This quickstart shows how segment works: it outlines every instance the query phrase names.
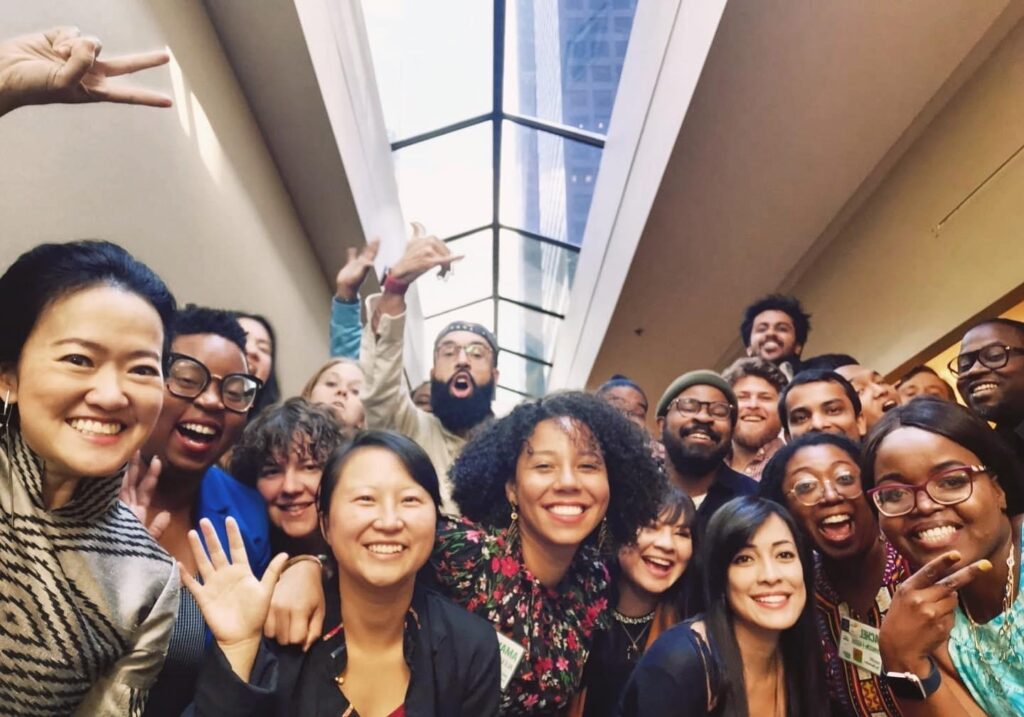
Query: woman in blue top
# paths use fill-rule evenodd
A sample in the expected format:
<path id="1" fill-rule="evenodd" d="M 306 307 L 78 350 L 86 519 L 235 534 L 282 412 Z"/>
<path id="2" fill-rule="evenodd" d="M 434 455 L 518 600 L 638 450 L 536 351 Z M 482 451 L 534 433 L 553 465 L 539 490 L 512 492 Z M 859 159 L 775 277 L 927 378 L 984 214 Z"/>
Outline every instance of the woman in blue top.
<path id="1" fill-rule="evenodd" d="M 906 715 L 1024 715 L 1024 603 L 1020 597 L 1022 475 L 1013 454 L 989 425 L 961 406 L 923 397 L 886 414 L 871 432 L 865 448 L 862 482 L 879 514 L 881 530 L 918 571 L 898 589 L 882 626 L 879 644 L 888 680 Z"/>

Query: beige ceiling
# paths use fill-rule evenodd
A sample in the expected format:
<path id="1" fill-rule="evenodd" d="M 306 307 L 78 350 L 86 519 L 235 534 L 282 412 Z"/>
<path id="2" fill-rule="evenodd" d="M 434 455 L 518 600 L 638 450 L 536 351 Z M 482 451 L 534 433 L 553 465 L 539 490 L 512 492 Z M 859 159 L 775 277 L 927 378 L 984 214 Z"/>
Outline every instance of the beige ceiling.
<path id="1" fill-rule="evenodd" d="M 792 285 L 928 122 L 1020 17 L 1020 6 L 1000 0 L 967 0 L 888 2 L 807 2 L 732 0 L 727 7 L 589 381 L 592 387 L 614 373 L 625 373 L 647 388 L 653 400 L 674 376 L 690 368 L 720 367 L 740 351 L 737 329 L 743 308 L 756 297 Z"/>

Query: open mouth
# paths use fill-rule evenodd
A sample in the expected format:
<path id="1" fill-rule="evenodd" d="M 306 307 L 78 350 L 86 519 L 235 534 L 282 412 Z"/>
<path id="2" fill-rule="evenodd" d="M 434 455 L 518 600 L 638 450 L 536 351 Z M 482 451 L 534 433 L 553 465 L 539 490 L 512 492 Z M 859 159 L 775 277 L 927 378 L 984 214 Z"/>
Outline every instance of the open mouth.
<path id="1" fill-rule="evenodd" d="M 449 383 L 449 391 L 452 396 L 456 398 L 465 398 L 472 394 L 474 388 L 474 384 L 470 374 L 461 372 L 454 375 Z"/>
<path id="2" fill-rule="evenodd" d="M 780 609 L 786 607 L 790 599 L 790 595 L 782 593 L 766 593 L 768 594 L 752 595 L 751 597 L 759 606 L 770 609 Z"/>
<path id="3" fill-rule="evenodd" d="M 219 437 L 221 432 L 220 429 L 205 423 L 193 422 L 182 422 L 176 425 L 175 430 L 185 441 L 190 447 L 199 448 L 206 448 L 213 444 Z"/>
<path id="4" fill-rule="evenodd" d="M 946 547 L 954 542 L 961 527 L 950 524 L 942 524 L 944 525 L 933 526 L 913 531 L 911 535 L 914 540 L 926 547 L 931 548 Z"/>
<path id="5" fill-rule="evenodd" d="M 717 435 L 708 430 L 698 428 L 686 432 L 683 437 L 684 438 L 696 443 L 715 444 L 718 440 Z"/>
<path id="6" fill-rule="evenodd" d="M 578 504 L 568 504 L 561 503 L 545 506 L 545 508 L 553 517 L 562 522 L 576 522 L 581 519 L 586 510 L 585 506 Z"/>
<path id="7" fill-rule="evenodd" d="M 114 436 L 118 434 L 126 428 L 125 424 L 117 421 L 103 421 L 94 419 L 78 418 L 67 420 L 68 425 L 75 430 L 87 436 Z"/>
<path id="8" fill-rule="evenodd" d="M 883 413 L 891 410 L 899 405 L 897 401 L 893 399 L 890 399 L 883 403 L 882 408 Z"/>
<path id="9" fill-rule="evenodd" d="M 367 550 L 374 555 L 388 557 L 397 555 L 403 553 L 407 548 L 403 545 L 395 543 L 372 543 L 365 546 Z"/>
<path id="10" fill-rule="evenodd" d="M 819 521 L 818 526 L 819 533 L 826 541 L 834 543 L 842 543 L 850 539 L 853 535 L 855 525 L 851 515 L 846 513 L 840 514 L 833 514 Z"/>
<path id="11" fill-rule="evenodd" d="M 671 560 L 659 557 L 647 556 L 640 556 L 649 571 L 656 577 L 662 578 L 666 577 L 670 574 L 671 570 L 675 563 Z"/>
<path id="12" fill-rule="evenodd" d="M 767 419 L 763 416 L 758 414 L 746 414 L 740 416 L 740 420 L 744 422 L 748 422 L 761 423 Z"/>
<path id="13" fill-rule="evenodd" d="M 278 509 L 283 513 L 290 515 L 297 515 L 302 513 L 313 506 L 313 501 L 300 501 L 302 502 L 282 503 L 275 504 Z"/>
<path id="14" fill-rule="evenodd" d="M 970 389 L 970 396 L 973 398 L 977 398 L 986 397 L 995 392 L 998 388 L 997 384 L 993 382 L 983 382 L 972 385 Z"/>

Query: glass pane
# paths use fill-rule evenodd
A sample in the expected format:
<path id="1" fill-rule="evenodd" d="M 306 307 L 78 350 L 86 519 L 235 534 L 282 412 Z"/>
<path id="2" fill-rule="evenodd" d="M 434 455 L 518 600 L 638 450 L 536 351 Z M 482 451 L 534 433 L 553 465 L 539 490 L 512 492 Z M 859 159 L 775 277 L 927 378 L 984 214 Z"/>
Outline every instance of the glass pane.
<path id="1" fill-rule="evenodd" d="M 453 264 L 451 272 L 443 278 L 439 278 L 436 270 L 416 281 L 424 317 L 430 316 L 467 303 L 491 297 L 493 293 L 493 235 L 490 229 L 446 243 L 454 255 L 464 255 L 463 259 Z"/>
<path id="2" fill-rule="evenodd" d="M 404 148 L 393 153 L 400 200 L 405 221 L 420 221 L 429 232 L 442 238 L 493 223 L 492 175 L 492 124 L 488 122 Z"/>
<path id="3" fill-rule="evenodd" d="M 505 111 L 535 117 L 602 134 L 607 132 L 638 0 L 598 0 L 509 0 L 506 13 L 506 56 L 504 90 Z"/>
<path id="4" fill-rule="evenodd" d="M 494 403 L 492 405 L 492 409 L 496 416 L 501 417 L 508 414 L 513 408 L 526 399 L 515 392 L 504 389 L 499 386 L 496 390 Z"/>
<path id="5" fill-rule="evenodd" d="M 539 397 L 544 395 L 546 391 L 548 376 L 550 370 L 548 366 L 503 351 L 499 353 L 498 363 L 500 384 L 516 391 L 526 393 Z"/>
<path id="6" fill-rule="evenodd" d="M 421 0 L 363 0 L 362 4 L 377 83 L 389 138 L 393 142 L 492 111 L 493 101 L 493 6 L 480 0 L 445 0 L 441 2 L 425 2 Z"/>
<path id="7" fill-rule="evenodd" d="M 505 121 L 502 132 L 502 163 L 500 220 L 503 224 L 578 246 L 582 241 L 601 157 L 602 149 Z"/>
<path id="8" fill-rule="evenodd" d="M 556 336 L 561 320 L 542 313 L 531 310 L 503 301 L 499 301 L 498 314 L 499 331 L 498 340 L 500 346 L 519 353 L 546 361 L 552 362 Z"/>
<path id="9" fill-rule="evenodd" d="M 438 334 L 442 330 L 450 323 L 457 320 L 482 324 L 493 332 L 494 324 L 494 311 L 493 300 L 487 300 L 433 317 L 424 321 L 423 336 L 424 356 L 428 366 L 432 365 L 434 344 Z"/>
<path id="10" fill-rule="evenodd" d="M 579 253 L 542 242 L 502 229 L 499 240 L 499 294 L 504 297 L 537 305 L 547 310 L 562 314 L 567 313 L 569 296 Z"/>

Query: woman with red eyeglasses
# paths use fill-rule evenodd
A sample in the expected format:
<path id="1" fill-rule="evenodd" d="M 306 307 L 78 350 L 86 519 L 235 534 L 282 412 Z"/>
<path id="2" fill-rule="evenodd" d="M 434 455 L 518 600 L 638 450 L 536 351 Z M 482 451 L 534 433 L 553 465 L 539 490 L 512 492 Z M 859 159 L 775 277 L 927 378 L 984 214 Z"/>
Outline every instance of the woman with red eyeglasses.
<path id="1" fill-rule="evenodd" d="M 1024 600 L 1021 596 L 1021 470 L 1013 454 L 986 423 L 961 406 L 923 397 L 886 414 L 869 435 L 865 448 L 862 482 L 878 514 L 882 531 L 917 571 L 898 588 L 881 629 L 879 644 L 888 681 L 908 716 L 1007 715 L 1024 713 Z"/>

